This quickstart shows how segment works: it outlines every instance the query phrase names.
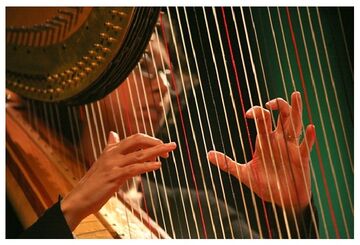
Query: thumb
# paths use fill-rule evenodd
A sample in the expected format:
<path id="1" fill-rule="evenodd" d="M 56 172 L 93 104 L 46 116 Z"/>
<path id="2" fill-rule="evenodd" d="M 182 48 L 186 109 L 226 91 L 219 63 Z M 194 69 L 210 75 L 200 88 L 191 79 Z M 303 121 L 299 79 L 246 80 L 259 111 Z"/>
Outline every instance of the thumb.
<path id="1" fill-rule="evenodd" d="M 112 131 L 110 131 L 108 138 L 108 144 L 112 144 L 120 142 L 120 140 L 118 134 Z"/>
<path id="2" fill-rule="evenodd" d="M 214 151 L 209 151 L 207 156 L 208 156 L 209 161 L 213 164 L 219 166 L 220 169 L 231 174 L 238 179 L 239 179 L 239 181 L 248 186 L 249 185 L 248 170 L 248 164 L 239 164 L 233 160 L 231 158 L 220 152 Z"/>

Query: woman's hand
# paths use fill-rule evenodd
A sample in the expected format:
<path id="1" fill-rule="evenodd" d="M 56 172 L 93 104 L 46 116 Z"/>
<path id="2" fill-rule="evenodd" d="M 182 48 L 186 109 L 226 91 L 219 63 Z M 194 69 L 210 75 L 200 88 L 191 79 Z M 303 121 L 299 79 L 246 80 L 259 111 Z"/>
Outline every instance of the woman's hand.
<path id="1" fill-rule="evenodd" d="M 221 169 L 229 172 L 251 189 L 262 199 L 269 202 L 274 202 L 281 207 L 289 211 L 293 207 L 298 214 L 309 204 L 311 197 L 310 168 L 309 164 L 310 152 L 315 140 L 315 129 L 314 125 L 308 125 L 306 129 L 306 134 L 301 144 L 299 144 L 299 138 L 301 134 L 302 126 L 302 104 L 300 92 L 294 92 L 291 97 L 291 105 L 281 98 L 274 99 L 265 104 L 271 110 L 279 110 L 279 115 L 276 129 L 272 130 L 271 116 L 269 111 L 256 105 L 246 112 L 246 117 L 255 119 L 258 133 L 256 140 L 255 150 L 252 160 L 245 164 L 239 164 L 234 161 L 220 152 L 211 151 L 207 154 L 209 159 L 214 165 L 218 164 Z"/>
<path id="2" fill-rule="evenodd" d="M 71 230 L 74 230 L 81 220 L 90 214 L 98 211 L 106 202 L 119 188 L 123 184 L 130 178 L 141 174 L 147 172 L 159 169 L 161 166 L 161 162 L 155 160 L 159 156 L 164 157 L 168 157 L 168 153 L 172 151 L 177 147 L 174 142 L 165 144 L 161 140 L 142 134 L 136 134 L 127 138 L 120 142 L 117 134 L 111 131 L 109 135 L 108 143 L 101 155 L 85 175 L 68 195 L 61 201 L 61 208 L 65 218 Z"/>

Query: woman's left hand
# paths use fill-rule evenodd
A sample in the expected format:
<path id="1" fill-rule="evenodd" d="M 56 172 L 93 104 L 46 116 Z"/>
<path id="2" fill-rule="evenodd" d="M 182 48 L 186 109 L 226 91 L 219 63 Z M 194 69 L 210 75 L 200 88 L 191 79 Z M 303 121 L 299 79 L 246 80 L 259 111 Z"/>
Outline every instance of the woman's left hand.
<path id="1" fill-rule="evenodd" d="M 271 110 L 279 110 L 279 115 L 275 131 L 272 128 L 272 124 L 270 111 L 256 105 L 246 112 L 246 117 L 255 119 L 258 133 L 256 140 L 256 144 L 253 159 L 244 164 L 239 164 L 222 153 L 211 150 L 208 154 L 209 161 L 218 166 L 223 170 L 229 172 L 251 189 L 261 198 L 266 201 L 275 203 L 281 207 L 287 210 L 294 208 L 295 212 L 300 212 L 309 204 L 311 197 L 310 168 L 309 161 L 311 149 L 315 141 L 315 129 L 314 125 L 307 125 L 305 136 L 300 145 L 299 140 L 302 129 L 302 104 L 300 92 L 294 92 L 291 97 L 291 105 L 281 98 L 274 99 L 265 104 Z"/>

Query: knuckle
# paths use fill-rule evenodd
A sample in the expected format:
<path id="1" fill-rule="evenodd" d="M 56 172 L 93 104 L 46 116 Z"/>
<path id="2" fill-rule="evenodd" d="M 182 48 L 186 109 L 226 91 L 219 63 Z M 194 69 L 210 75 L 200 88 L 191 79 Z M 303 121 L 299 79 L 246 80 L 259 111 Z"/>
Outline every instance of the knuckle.
<path id="1" fill-rule="evenodd" d="M 135 161 L 139 162 L 144 160 L 145 155 L 143 151 L 141 150 L 137 152 L 134 157 Z"/>
<path id="2" fill-rule="evenodd" d="M 140 133 L 137 133 L 135 134 L 129 137 L 131 137 L 131 139 L 138 141 L 144 138 L 144 134 Z"/>

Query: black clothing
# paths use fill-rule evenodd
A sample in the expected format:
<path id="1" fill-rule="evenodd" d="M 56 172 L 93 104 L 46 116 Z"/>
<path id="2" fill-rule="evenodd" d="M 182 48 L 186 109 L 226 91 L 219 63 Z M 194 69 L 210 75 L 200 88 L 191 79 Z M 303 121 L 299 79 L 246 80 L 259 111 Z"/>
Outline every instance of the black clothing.
<path id="1" fill-rule="evenodd" d="M 158 186 L 160 198 L 157 194 L 155 183 L 150 182 L 150 186 L 158 224 L 165 229 L 170 236 L 174 237 L 171 224 L 172 221 L 176 238 L 198 238 L 197 230 L 190 203 L 192 203 L 195 214 L 198 230 L 200 238 L 234 238 L 239 239 L 260 238 L 256 225 L 250 221 L 251 226 L 247 224 L 244 211 L 235 212 L 237 211 L 230 206 L 226 206 L 222 200 L 218 199 L 218 207 L 213 192 L 208 191 L 209 206 L 207 202 L 206 196 L 204 191 L 200 191 L 198 196 L 201 206 L 206 234 L 205 235 L 199 206 L 195 190 L 191 189 L 188 191 L 184 188 L 174 188 L 173 190 L 168 187 Z M 316 224 L 312 221 L 310 205 L 306 208 L 302 214 L 297 217 L 297 223 L 300 236 L 298 236 L 295 223 L 288 216 L 289 227 L 291 238 L 316 238 L 315 226 L 318 226 L 318 218 L 316 210 L 312 200 L 310 200 L 314 209 L 316 220 Z M 288 238 L 286 227 L 281 208 L 277 207 L 277 214 L 280 227 L 280 235 L 276 223 L 276 217 L 271 203 L 265 203 L 270 228 L 269 232 L 266 227 L 262 229 L 264 238 Z M 146 205 L 149 215 L 154 219 L 155 216 L 152 207 L 149 189 L 145 179 L 143 179 Z M 265 217 L 259 214 L 261 223 L 266 223 Z M 211 222 L 209 209 L 211 210 L 214 226 Z M 184 206 L 182 203 L 181 195 L 182 193 Z M 187 229 L 186 218 L 189 226 Z M 224 232 L 222 231 L 221 222 L 223 226 Z"/>
<path id="2" fill-rule="evenodd" d="M 52 207 L 45 211 L 45 213 L 32 225 L 21 234 L 19 238 L 50 239 L 69 239 L 73 238 L 72 232 L 68 226 L 61 209 L 60 204 L 61 198 L 60 196 L 58 202 L 53 205 Z"/>

